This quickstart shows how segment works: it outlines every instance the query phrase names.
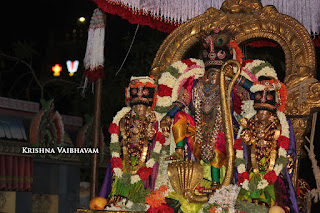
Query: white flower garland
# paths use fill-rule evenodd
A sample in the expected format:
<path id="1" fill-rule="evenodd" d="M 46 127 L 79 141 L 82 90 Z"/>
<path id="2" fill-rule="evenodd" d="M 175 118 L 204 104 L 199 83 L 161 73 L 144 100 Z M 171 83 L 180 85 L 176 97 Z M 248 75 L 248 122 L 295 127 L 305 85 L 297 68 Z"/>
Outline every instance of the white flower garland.
<path id="1" fill-rule="evenodd" d="M 148 82 L 152 84 L 155 84 L 154 80 L 148 76 L 143 76 L 135 77 L 137 76 L 133 76 L 130 78 L 130 82 L 137 79 L 140 80 L 138 81 L 144 84 L 146 84 Z"/>
<path id="2" fill-rule="evenodd" d="M 235 210 L 235 206 L 238 195 L 241 188 L 236 185 L 235 185 L 229 184 L 231 185 L 221 187 L 221 188 L 216 190 L 216 191 L 210 198 L 207 204 L 204 205 L 200 212 L 204 213 L 203 209 L 209 207 L 211 210 L 211 208 L 215 208 L 215 213 L 222 212 L 220 213 L 225 212 L 231 213 L 238 212 L 240 211 Z"/>
<path id="3" fill-rule="evenodd" d="M 115 115 L 117 116 L 114 116 L 112 123 L 114 123 L 118 125 L 122 117 L 124 117 L 131 109 L 131 107 L 124 107 Z M 116 133 L 112 133 L 111 135 L 111 139 L 110 143 L 117 143 L 119 142 L 119 138 L 117 134 Z M 118 153 L 113 153 L 115 152 L 111 153 L 117 155 L 115 156 L 112 155 L 112 157 L 118 157 L 121 155 Z"/>
<path id="4" fill-rule="evenodd" d="M 281 128 L 281 136 L 283 136 L 289 138 L 289 125 L 283 112 L 277 111 L 277 115 L 280 122 Z M 247 113 L 244 113 L 244 117 L 248 119 L 252 118 L 256 113 L 256 112 L 253 107 L 253 100 L 252 102 L 248 102 L 245 104 L 249 104 L 245 106 L 248 111 Z M 257 187 L 258 190 L 261 190 L 265 188 L 270 184 L 263 178 L 258 182 Z M 280 173 L 283 169 L 285 165 L 276 163 L 273 169 L 273 170 L 278 177 Z M 238 174 L 240 174 L 246 172 L 246 165 L 244 163 L 237 165 L 237 170 Z M 278 156 L 281 157 L 281 156 L 286 158 L 287 156 L 287 152 L 285 148 L 279 147 L 278 152 Z M 243 154 L 243 150 L 240 150 L 236 149 L 236 159 L 242 159 L 244 158 Z M 245 179 L 244 182 L 240 183 L 241 186 L 248 191 L 249 189 L 249 180 Z M 237 138 L 240 138 L 240 133 L 239 133 Z M 248 105 L 252 103 L 252 107 Z"/>
<path id="5" fill-rule="evenodd" d="M 170 96 L 168 96 L 160 97 L 158 94 L 157 97 L 157 106 L 164 107 L 166 107 L 171 106 L 172 102 L 172 100 Z"/>
<path id="6" fill-rule="evenodd" d="M 196 68 L 192 69 L 178 77 L 177 82 L 174 86 L 172 92 L 172 102 L 176 101 L 178 97 L 179 92 L 182 85 L 181 84 L 190 77 L 192 77 L 192 76 L 196 79 L 203 76 L 205 71 L 206 70 L 202 67 L 198 67 L 200 68 Z"/>
<path id="7" fill-rule="evenodd" d="M 116 115 L 113 119 L 113 121 L 112 123 L 117 125 L 118 126 L 121 119 L 122 118 L 129 112 L 130 112 L 131 108 L 129 107 L 123 107 Z M 120 168 L 116 167 L 112 169 L 114 173 L 118 178 L 121 178 L 123 175 L 123 170 Z M 154 148 L 153 151 L 159 155 L 162 148 L 162 144 L 158 141 L 157 140 Z M 116 144 L 114 143 L 118 143 L 120 147 L 119 137 L 116 133 L 112 133 L 111 136 L 111 143 Z M 156 162 L 154 158 L 149 158 L 149 159 L 146 163 L 146 167 L 149 168 L 153 168 L 153 167 L 155 163 Z M 140 176 L 136 174 L 132 175 L 131 176 L 131 181 L 130 179 L 131 184 L 133 184 L 141 180 Z M 120 158 L 120 153 L 114 151 L 111 153 L 111 157 L 114 158 Z M 162 116 L 158 113 L 155 113 L 157 118 L 161 117 Z M 160 132 L 161 132 L 161 130 L 157 131 Z M 159 121 L 158 119 L 156 120 Z M 158 125 L 159 127 L 159 122 Z"/>
<path id="8" fill-rule="evenodd" d="M 256 84 L 258 85 L 253 85 L 250 89 L 251 92 L 254 93 L 258 92 L 259 91 L 263 91 L 266 87 L 267 86 L 260 84 Z M 269 91 L 275 91 L 275 90 L 280 88 L 281 86 L 281 84 L 279 83 L 273 83 L 271 86 L 273 87 L 269 87 L 268 90 Z"/>
<path id="9" fill-rule="evenodd" d="M 256 76 L 257 78 L 261 76 L 267 76 L 272 77 L 277 79 L 277 75 L 274 69 L 270 67 L 266 66 L 267 67 L 263 67 L 257 74 L 256 72 Z"/>
<path id="10" fill-rule="evenodd" d="M 196 63 L 196 64 L 190 67 L 185 63 L 181 61 L 174 62 L 174 63 L 169 66 L 173 68 L 177 71 L 178 77 L 178 78 L 174 77 L 170 72 L 166 71 L 162 74 L 158 81 L 158 85 L 164 85 L 172 89 L 172 92 L 170 96 L 166 96 L 160 97 L 158 94 L 157 98 L 157 102 L 156 106 L 163 107 L 167 107 L 171 106 L 173 102 L 177 100 L 178 94 L 180 89 L 182 85 L 188 78 L 193 76 L 196 79 L 202 76 L 203 76 L 205 70 L 204 69 L 204 64 L 202 60 L 196 59 L 191 58 L 190 61 Z"/>
<path id="11" fill-rule="evenodd" d="M 164 72 L 159 79 L 158 84 L 166 85 L 167 86 L 171 88 L 172 88 L 176 81 L 176 79 L 173 75 L 172 76 L 170 72 Z"/>
<path id="12" fill-rule="evenodd" d="M 256 59 L 251 62 L 246 63 L 246 65 L 242 68 L 241 75 L 247 79 L 248 79 L 252 81 L 254 80 L 243 70 L 249 70 L 251 72 L 252 69 L 264 63 L 266 63 L 266 61 Z M 277 74 L 275 70 L 272 68 L 267 66 L 265 67 L 264 67 L 255 74 L 256 79 L 257 78 L 261 76 L 269 76 L 274 78 L 277 79 Z M 252 75 L 254 75 L 253 73 Z"/>

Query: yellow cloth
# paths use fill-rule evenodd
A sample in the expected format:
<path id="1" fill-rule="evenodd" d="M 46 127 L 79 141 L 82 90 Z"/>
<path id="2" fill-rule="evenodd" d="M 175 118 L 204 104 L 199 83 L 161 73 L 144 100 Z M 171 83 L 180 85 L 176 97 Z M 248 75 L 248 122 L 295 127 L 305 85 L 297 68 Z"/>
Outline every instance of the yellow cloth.
<path id="1" fill-rule="evenodd" d="M 182 114 L 178 114 L 177 122 L 173 125 L 172 129 L 175 141 L 176 144 L 187 137 L 191 137 L 193 139 L 194 139 L 195 133 L 195 127 L 189 124 L 189 123 L 186 117 Z"/>
<path id="2" fill-rule="evenodd" d="M 181 205 L 180 209 L 185 213 L 197 213 L 201 210 L 204 203 L 189 203 L 184 197 L 179 194 L 175 192 L 173 192 L 168 195 L 168 198 L 171 198 L 179 201 Z"/>
<path id="3" fill-rule="evenodd" d="M 187 117 L 183 114 L 178 114 L 178 118 L 174 118 L 177 119 L 177 120 L 173 126 L 172 129 L 175 142 L 176 143 L 177 143 L 183 140 L 187 137 L 191 139 L 190 141 L 195 141 L 195 127 L 191 125 L 188 121 Z M 210 161 L 211 166 L 212 166 L 219 169 L 226 163 L 226 155 L 221 152 L 217 149 L 215 148 L 214 150 L 215 156 L 211 162 Z M 200 145 L 196 143 L 192 144 L 188 144 L 191 148 L 194 155 L 199 162 L 201 161 L 201 154 Z"/>

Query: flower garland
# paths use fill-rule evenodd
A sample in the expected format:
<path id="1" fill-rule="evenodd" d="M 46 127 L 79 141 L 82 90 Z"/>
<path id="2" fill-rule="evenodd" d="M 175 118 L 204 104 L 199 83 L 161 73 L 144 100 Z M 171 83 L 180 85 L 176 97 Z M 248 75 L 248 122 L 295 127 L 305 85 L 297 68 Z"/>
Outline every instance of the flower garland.
<path id="1" fill-rule="evenodd" d="M 242 51 L 239 47 L 236 41 L 233 40 L 229 42 L 231 43 L 229 44 L 232 49 L 234 49 L 234 50 L 236 54 L 236 60 L 240 62 L 241 63 L 242 63 L 244 55 L 243 55 Z"/>
<path id="2" fill-rule="evenodd" d="M 242 187 L 248 191 L 262 190 L 268 186 L 273 184 L 276 182 L 277 178 L 284 167 L 287 163 L 287 152 L 289 148 L 290 143 L 289 134 L 289 126 L 285 116 L 283 112 L 277 111 L 277 116 L 280 121 L 281 129 L 281 134 L 278 139 L 278 158 L 275 163 L 273 170 L 267 172 L 261 180 L 256 183 L 249 181 L 249 174 L 246 169 L 245 160 L 243 154 L 243 147 L 242 140 L 239 136 L 235 141 L 234 147 L 236 151 L 236 158 L 235 160 L 237 168 L 238 176 L 238 182 Z M 246 114 L 255 116 L 256 112 L 251 111 Z M 249 116 L 244 115 L 245 118 Z"/>
<path id="3" fill-rule="evenodd" d="M 189 77 L 193 77 L 196 79 L 204 75 L 205 70 L 204 69 L 204 65 L 202 60 L 190 58 L 185 60 L 175 62 L 168 67 L 162 74 L 158 82 L 158 89 L 157 104 L 155 110 L 161 112 L 167 111 L 173 102 L 176 101 L 180 90 L 183 85 Z"/>
<path id="4" fill-rule="evenodd" d="M 243 67 L 241 72 L 241 76 L 243 76 L 251 81 L 255 82 L 258 78 L 260 76 L 267 76 L 277 79 L 277 74 L 272 65 L 268 62 L 261 60 L 255 60 L 247 59 L 249 60 L 245 60 L 242 65 Z"/>
<path id="5" fill-rule="evenodd" d="M 115 176 L 119 178 L 119 179 L 123 177 L 123 162 L 119 155 L 121 150 L 119 138 L 120 136 L 120 130 L 119 123 L 122 117 L 124 117 L 132 109 L 129 107 L 123 107 L 116 115 L 113 119 L 113 121 L 109 128 L 109 131 L 111 135 L 111 140 L 110 149 L 112 158 L 111 159 L 111 164 L 112 170 Z M 130 179 L 130 183 L 133 184 L 142 181 L 146 180 L 151 174 L 153 170 L 154 165 L 158 160 L 159 156 L 162 146 L 165 142 L 165 138 L 159 130 L 155 137 L 156 142 L 149 159 L 144 166 L 141 167 L 136 173 L 131 175 Z"/>
<path id="6" fill-rule="evenodd" d="M 208 203 L 204 205 L 202 210 L 201 212 L 205 213 L 210 212 L 219 213 L 217 212 L 233 213 L 237 212 L 238 213 L 245 213 L 235 209 L 236 205 L 236 201 L 240 190 L 241 189 L 239 186 L 230 184 L 231 185 L 225 186 L 221 188 L 216 190 L 214 194 L 210 196 Z"/>

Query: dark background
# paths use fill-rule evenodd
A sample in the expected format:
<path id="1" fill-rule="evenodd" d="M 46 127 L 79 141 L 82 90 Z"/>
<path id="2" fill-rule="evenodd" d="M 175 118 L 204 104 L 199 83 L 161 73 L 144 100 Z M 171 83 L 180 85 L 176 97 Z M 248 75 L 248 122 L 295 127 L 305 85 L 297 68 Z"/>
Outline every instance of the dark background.
<path id="1" fill-rule="evenodd" d="M 37 78 L 44 87 L 44 97 L 47 101 L 53 97 L 56 109 L 62 114 L 84 117 L 84 115 L 93 116 L 93 95 L 90 87 L 82 98 L 80 88 L 83 84 L 83 62 L 87 39 L 87 31 L 93 10 L 98 7 L 90 0 L 68 0 L 42 1 L 36 0 L 34 1 L 6 1 L 6 7 L 2 7 L 0 51 L 6 57 L 0 57 L 0 96 L 36 102 L 41 98 L 41 91 L 29 69 L 21 60 L 25 62 L 31 66 Z M 103 93 L 101 122 L 107 144 L 109 140 L 107 129 L 113 117 L 124 105 L 124 89 L 128 84 L 131 76 L 148 75 L 153 60 L 159 47 L 168 34 L 157 31 L 145 26 L 140 26 L 130 53 L 118 75 L 115 75 L 124 60 L 135 32 L 137 25 L 132 25 L 117 16 L 107 14 L 107 21 L 105 47 L 105 78 L 103 82 Z M 278 48 L 262 47 L 264 48 L 241 47 L 245 50 L 247 58 L 256 58 L 266 60 L 275 66 L 281 80 L 284 73 L 284 55 L 282 50 Z M 308 181 L 312 189 L 316 187 L 309 158 L 304 158 L 301 162 L 300 176 Z M 66 60 L 80 60 L 79 70 L 73 77 L 69 76 L 65 64 Z M 51 68 L 56 63 L 60 64 L 63 70 L 59 78 L 53 77 Z M 317 159 L 320 159 L 320 138 L 319 131 L 316 131 L 315 142 Z M 320 51 L 318 46 L 316 49 L 318 68 L 319 66 Z M 80 16 L 87 18 L 83 24 L 78 21 Z M 320 73 L 317 67 L 317 79 L 319 80 Z M 316 130 L 320 129 L 320 118 Z M 315 207 L 312 212 L 316 212 Z"/>

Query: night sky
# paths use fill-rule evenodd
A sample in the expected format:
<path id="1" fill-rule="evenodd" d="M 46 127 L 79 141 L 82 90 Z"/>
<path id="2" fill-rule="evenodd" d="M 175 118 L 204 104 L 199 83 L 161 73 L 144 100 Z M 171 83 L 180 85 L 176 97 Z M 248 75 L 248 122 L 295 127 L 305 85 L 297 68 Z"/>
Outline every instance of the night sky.
<path id="1" fill-rule="evenodd" d="M 8 14 L 2 21 L 5 27 L 2 28 L 2 32 L 6 32 L 5 35 L 9 40 L 26 39 L 41 40 L 46 32 L 50 30 L 58 31 L 62 32 L 71 28 L 76 24 L 78 18 L 82 16 L 86 18 L 89 22 L 93 11 L 96 7 L 95 3 L 89 0 L 59 0 L 45 1 L 34 0 L 30 1 L 6 1 L 6 7 L 2 7 L 2 10 L 9 10 L 10 14 L 9 16 L 8 12 L 4 14 Z"/>

